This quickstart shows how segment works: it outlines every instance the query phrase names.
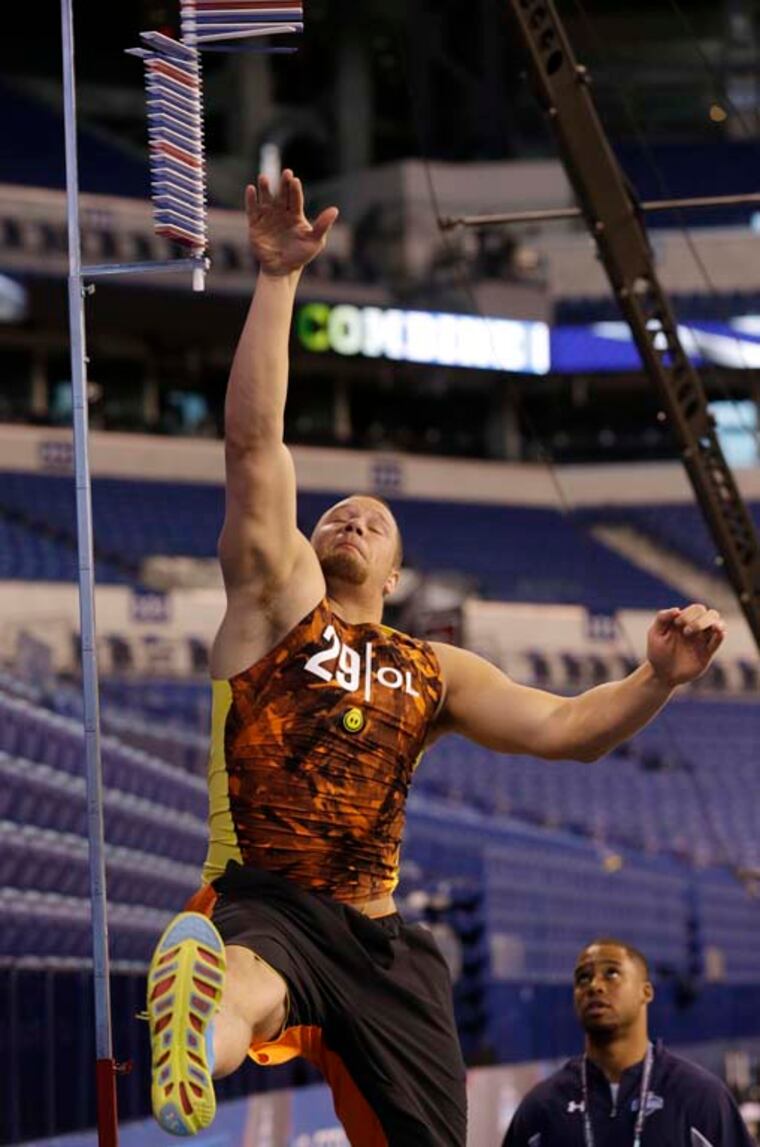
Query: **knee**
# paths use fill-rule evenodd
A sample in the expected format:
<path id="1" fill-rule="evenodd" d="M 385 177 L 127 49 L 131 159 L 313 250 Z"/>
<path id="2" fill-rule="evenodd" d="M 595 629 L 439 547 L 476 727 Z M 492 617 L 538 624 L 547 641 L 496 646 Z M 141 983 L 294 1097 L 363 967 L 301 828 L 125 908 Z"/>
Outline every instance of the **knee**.
<path id="1" fill-rule="evenodd" d="M 227 964 L 227 975 L 220 1010 L 234 1014 L 250 1033 L 251 1040 L 267 1040 L 276 1038 L 284 1025 L 287 1015 L 288 988 L 284 978 L 250 950 L 237 946 L 228 946 L 226 950 Z"/>
<path id="2" fill-rule="evenodd" d="M 287 1017 L 288 988 L 284 979 L 251 951 L 237 946 L 228 946 L 226 950 L 227 972 L 220 1006 L 215 1018 L 213 1031 L 214 1057 L 213 1078 L 220 1079 L 231 1074 L 245 1061 L 251 1043 L 269 1041 L 277 1038 L 284 1027 Z"/>

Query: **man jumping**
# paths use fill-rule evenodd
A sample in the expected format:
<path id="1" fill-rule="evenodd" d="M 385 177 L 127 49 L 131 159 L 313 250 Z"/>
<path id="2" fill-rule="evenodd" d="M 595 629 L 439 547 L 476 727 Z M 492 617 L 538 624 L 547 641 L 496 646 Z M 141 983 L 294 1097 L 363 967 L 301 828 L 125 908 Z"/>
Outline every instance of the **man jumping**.
<path id="1" fill-rule="evenodd" d="M 388 505 L 367 495 L 350 496 L 324 513 L 309 540 L 297 529 L 295 469 L 282 435 L 288 382 L 288 342 L 296 289 L 304 267 L 322 251 L 338 211 L 329 207 L 311 225 L 305 217 L 302 184 L 287 170 L 275 196 L 263 176 L 246 194 L 249 237 L 260 270 L 255 293 L 233 362 L 225 410 L 226 512 L 219 548 L 228 606 L 212 651 L 213 711 L 209 775 L 210 845 L 200 893 L 166 930 L 153 957 L 147 990 L 153 1050 L 152 1103 L 157 1120 L 167 1131 L 188 1136 L 209 1125 L 216 1109 L 212 1080 L 234 1072 L 248 1055 L 261 1064 L 278 1064 L 301 1054 L 320 1067 L 332 1089 L 336 1110 L 354 1147 L 463 1147 L 466 1137 L 465 1071 L 455 1028 L 448 970 L 428 930 L 404 924 L 393 903 L 408 791 L 419 756 L 440 735 L 454 731 L 499 752 L 593 761 L 649 723 L 679 685 L 703 674 L 725 635 L 722 617 L 700 605 L 661 611 L 649 632 L 647 660 L 629 677 L 569 699 L 519 685 L 470 651 L 411 638 L 382 626 L 383 602 L 397 584 L 402 557 L 400 532 Z"/>

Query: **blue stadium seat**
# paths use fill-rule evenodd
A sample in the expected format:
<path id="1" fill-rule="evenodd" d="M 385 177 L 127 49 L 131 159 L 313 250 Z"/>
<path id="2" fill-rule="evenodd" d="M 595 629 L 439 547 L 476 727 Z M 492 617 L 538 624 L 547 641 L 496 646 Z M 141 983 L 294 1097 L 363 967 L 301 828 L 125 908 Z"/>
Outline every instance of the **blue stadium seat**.
<path id="1" fill-rule="evenodd" d="M 84 898 L 89 896 L 89 866 L 87 841 L 82 837 L 36 826 L 16 824 L 10 821 L 0 821 L 0 886 L 49 892 Z M 120 903 L 179 910 L 200 884 L 197 866 L 179 864 L 166 858 L 116 846 L 107 845 L 107 882 L 109 899 Z"/>
<path id="2" fill-rule="evenodd" d="M 449 802 L 452 807 L 472 807 L 496 814 L 505 813 L 529 823 L 568 830 L 609 845 L 680 857 L 701 865 L 733 863 L 752 868 L 760 859 L 760 808 L 746 796 L 760 783 L 760 707 L 745 703 L 683 699 L 672 705 L 630 745 L 592 766 L 571 762 L 546 762 L 518 756 L 501 757 L 459 738 L 447 738 L 428 751 L 414 780 L 418 791 Z"/>
<path id="3" fill-rule="evenodd" d="M 672 589 L 594 540 L 579 521 L 553 510 L 493 505 L 457 504 L 406 499 L 392 504 L 406 541 L 409 564 L 423 571 L 450 571 L 470 576 L 482 595 L 493 599 L 535 602 L 585 603 L 597 613 L 610 613 L 621 607 L 655 608 L 672 597 Z M 105 582 L 138 580 L 140 561 L 154 554 L 214 558 L 223 515 L 223 494 L 221 486 L 99 478 L 93 482 L 93 515 L 98 580 Z M 31 526 L 55 531 L 72 545 L 75 534 L 74 488 L 70 478 L 5 471 L 0 484 L 0 521 L 3 509 L 23 518 L 25 537 Z M 36 555 L 18 576 L 61 580 L 69 570 L 59 542 L 53 544 L 54 556 Z M 299 498 L 299 523 L 308 534 L 323 510 L 343 495 L 302 493 Z"/>
<path id="4" fill-rule="evenodd" d="M 16 958 L 32 954 L 40 957 L 51 956 L 82 960 L 90 957 L 92 948 L 89 900 L 53 893 L 2 887 L 0 891 L 0 910 L 4 924 L 0 934 L 0 956 Z M 111 954 L 114 961 L 146 962 L 158 937 L 171 916 L 171 912 L 141 906 L 110 903 L 108 912 Z"/>
<path id="5" fill-rule="evenodd" d="M 46 764 L 58 771 L 81 777 L 85 775 L 84 735 L 80 722 L 59 715 L 27 701 L 0 693 L 0 748 L 11 755 Z M 194 813 L 200 817 L 205 816 L 207 804 L 207 786 L 204 780 L 145 752 L 108 737 L 103 737 L 100 745 L 105 784 L 126 793 L 133 793 L 171 808 Z"/>
<path id="6" fill-rule="evenodd" d="M 701 512 L 694 503 L 659 503 L 655 505 L 605 506 L 594 507 L 578 513 L 579 520 L 586 523 L 603 521 L 628 525 L 647 535 L 663 547 L 672 551 L 713 575 L 721 576 L 721 567 L 716 562 L 717 551 Z M 750 507 L 756 526 L 760 529 L 760 506 L 754 505 Z"/>
<path id="7" fill-rule="evenodd" d="M 0 755 L 0 818 L 18 824 L 29 824 L 71 833 L 83 837 L 87 835 L 85 784 L 83 779 L 58 772 L 47 765 L 13 758 L 4 753 Z M 205 821 L 188 812 L 177 810 L 170 805 L 156 805 L 141 797 L 115 790 L 106 790 L 104 802 L 107 837 L 113 844 L 167 857 L 178 862 L 200 865 L 204 859 L 207 834 Z"/>

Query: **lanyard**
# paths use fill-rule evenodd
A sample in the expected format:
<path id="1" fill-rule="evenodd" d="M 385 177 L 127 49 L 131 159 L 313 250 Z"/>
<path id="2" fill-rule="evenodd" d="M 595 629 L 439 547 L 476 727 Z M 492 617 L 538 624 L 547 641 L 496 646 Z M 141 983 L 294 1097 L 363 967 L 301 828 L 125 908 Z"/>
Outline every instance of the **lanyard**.
<path id="1" fill-rule="evenodd" d="M 634 1133 L 633 1147 L 641 1147 L 642 1134 L 646 1117 L 650 1082 L 653 1064 L 653 1050 L 651 1042 L 648 1046 L 643 1068 L 638 1110 Z M 590 1113 L 589 1094 L 587 1072 L 587 1056 L 584 1055 L 581 1068 L 584 1129 L 584 1139 L 585 1147 L 596 1147 Z"/>

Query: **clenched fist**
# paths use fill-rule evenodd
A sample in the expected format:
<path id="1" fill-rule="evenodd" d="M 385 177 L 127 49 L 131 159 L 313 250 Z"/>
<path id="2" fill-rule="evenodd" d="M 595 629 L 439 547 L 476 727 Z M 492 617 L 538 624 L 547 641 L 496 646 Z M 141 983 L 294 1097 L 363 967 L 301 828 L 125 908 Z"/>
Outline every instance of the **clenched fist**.
<path id="1" fill-rule="evenodd" d="M 696 680 L 704 674 L 725 637 L 727 626 L 719 613 L 700 604 L 693 604 L 683 609 L 673 608 L 660 611 L 648 633 L 648 659 L 659 679 L 673 687 Z"/>

